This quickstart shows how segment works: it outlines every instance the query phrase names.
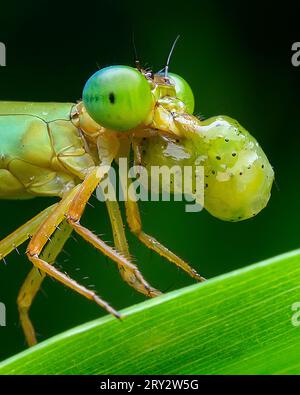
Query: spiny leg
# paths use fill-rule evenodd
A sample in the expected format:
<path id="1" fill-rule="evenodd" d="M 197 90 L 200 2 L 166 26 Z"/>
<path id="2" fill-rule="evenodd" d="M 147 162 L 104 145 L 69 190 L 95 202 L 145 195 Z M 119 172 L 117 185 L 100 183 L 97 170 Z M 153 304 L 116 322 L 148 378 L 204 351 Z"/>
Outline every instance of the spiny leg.
<path id="1" fill-rule="evenodd" d="M 139 240 L 149 248 L 153 250 L 157 253 L 169 260 L 170 262 L 174 263 L 179 267 L 185 271 L 192 277 L 200 281 L 206 281 L 202 276 L 198 274 L 196 270 L 191 267 L 190 265 L 164 246 L 153 237 L 143 232 L 142 228 L 140 215 L 137 203 L 131 200 L 125 201 L 127 221 L 131 231 L 137 236 Z"/>
<path id="2" fill-rule="evenodd" d="M 45 278 L 45 273 L 41 272 L 37 268 L 33 267 L 27 276 L 25 280 L 20 289 L 17 300 L 20 321 L 25 337 L 28 346 L 34 346 L 37 342 L 34 328 L 29 316 L 29 310 L 34 299 L 36 295 L 39 290 L 44 278 Z"/>
<path id="3" fill-rule="evenodd" d="M 65 218 L 65 214 L 80 187 L 80 184 L 72 190 L 60 201 L 55 209 L 40 226 L 36 233 L 33 236 L 29 244 L 27 251 L 28 259 L 33 263 L 35 267 L 44 272 L 78 293 L 95 302 L 107 311 L 119 318 L 120 317 L 119 313 L 112 308 L 108 303 L 103 300 L 94 292 L 82 286 L 47 262 L 46 260 L 41 258 L 41 254 L 44 247 L 48 241 L 51 243 L 51 237 L 59 225 Z"/>
<path id="4" fill-rule="evenodd" d="M 186 262 L 179 257 L 159 242 L 153 237 L 143 232 L 142 227 L 141 219 L 137 202 L 131 199 L 130 198 L 129 193 L 125 200 L 126 214 L 128 224 L 130 229 L 138 238 L 138 239 L 150 249 L 154 250 L 155 252 L 164 257 L 185 271 L 192 277 L 201 282 L 206 280 L 201 275 Z M 141 163 L 141 154 L 140 139 L 137 138 L 133 140 L 132 145 L 134 153 L 135 164 L 140 167 Z M 130 180 L 127 181 L 130 183 Z"/>
<path id="5" fill-rule="evenodd" d="M 24 282 L 19 292 L 17 301 L 18 305 L 20 320 L 25 336 L 27 342 L 30 347 L 37 343 L 35 331 L 29 316 L 29 311 L 35 297 L 46 275 L 44 272 L 40 271 L 35 267 L 33 267 Z M 58 255 L 61 251 L 65 243 L 71 234 L 72 229 L 66 221 L 63 221 L 58 229 L 54 233 L 51 238 L 51 242 L 47 243 L 41 254 L 41 258 L 46 260 L 53 265 Z"/>
<path id="6" fill-rule="evenodd" d="M 52 212 L 57 205 L 58 204 L 53 204 L 55 205 L 50 206 L 28 221 L 16 230 L 0 241 L 0 260 L 2 259 L 27 240 L 34 234 L 42 222 L 46 219 L 50 212 Z"/>
<path id="7" fill-rule="evenodd" d="M 143 232 L 142 228 L 141 219 L 137 202 L 130 199 L 129 195 L 125 201 L 127 222 L 131 230 L 139 239 L 145 245 L 181 268 L 185 271 L 192 277 L 200 281 L 205 281 L 205 278 L 198 274 L 190 265 L 164 246 L 153 237 Z M 142 155 L 140 139 L 139 138 L 135 138 L 132 143 L 132 148 L 133 148 L 135 164 L 138 166 L 141 166 L 142 160 Z"/>
<path id="8" fill-rule="evenodd" d="M 28 275 L 19 292 L 18 299 L 17 301 L 19 310 L 21 324 L 28 344 L 32 345 L 36 343 L 36 341 L 34 329 L 28 315 L 28 311 L 36 294 L 37 293 L 44 278 L 45 274 L 34 267 Z M 37 230 L 40 225 L 55 208 L 56 208 L 57 204 L 50 206 L 28 221 L 16 230 L 0 241 L 0 257 L 3 258 L 32 236 Z M 53 255 L 53 261 L 55 258 Z M 70 229 L 69 225 L 67 225 Z"/>
<path id="9" fill-rule="evenodd" d="M 115 316 L 119 316 L 117 312 L 109 306 L 106 302 L 102 300 L 93 292 L 80 285 L 39 257 L 43 248 L 57 227 L 62 221 L 66 217 L 69 223 L 79 235 L 114 261 L 119 265 L 124 266 L 127 270 L 132 272 L 145 289 L 145 293 L 151 294 L 151 290 L 136 267 L 124 257 L 96 236 L 86 228 L 80 225 L 79 220 L 84 210 L 86 204 L 91 194 L 98 184 L 104 175 L 102 168 L 93 168 L 90 172 L 82 184 L 77 185 L 70 193 L 61 200 L 56 208 L 42 224 L 31 240 L 28 247 L 27 254 L 30 261 L 38 268 L 59 281 L 91 300 L 93 300 Z"/>
<path id="10" fill-rule="evenodd" d="M 130 283 L 134 288 L 138 281 L 139 287 L 136 289 L 149 296 L 155 296 L 156 292 L 145 280 L 135 265 L 130 262 L 126 256 L 124 256 L 113 248 L 108 245 L 91 231 L 80 224 L 80 219 L 87 203 L 92 193 L 98 185 L 100 181 L 104 176 L 103 169 L 100 167 L 91 171 L 83 182 L 79 186 L 78 190 L 73 198 L 71 203 L 67 210 L 66 217 L 69 223 L 80 236 L 115 262 L 135 278 L 135 283 Z"/>
<path id="11" fill-rule="evenodd" d="M 114 201 L 106 200 L 106 204 L 109 215 L 112 228 L 115 246 L 119 252 L 128 259 L 131 260 L 128 245 L 124 231 L 124 227 L 120 211 L 118 202 Z M 152 287 L 148 284 L 150 292 L 145 293 L 145 289 L 140 283 L 132 271 L 128 271 L 126 267 L 122 266 L 119 266 L 120 273 L 124 280 L 130 285 L 140 292 L 152 297 L 157 296 L 161 294 L 161 292 Z"/>

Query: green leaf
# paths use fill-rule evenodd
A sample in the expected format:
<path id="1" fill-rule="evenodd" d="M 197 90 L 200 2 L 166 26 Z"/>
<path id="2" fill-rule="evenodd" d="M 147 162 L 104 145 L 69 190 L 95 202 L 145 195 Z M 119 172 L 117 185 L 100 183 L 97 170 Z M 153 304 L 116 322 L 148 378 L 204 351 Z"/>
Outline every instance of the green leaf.
<path id="1" fill-rule="evenodd" d="M 201 284 L 197 284 L 165 295 L 129 308 L 123 311 L 126 317 L 121 321 L 108 316 L 83 325 L 61 334 L 5 361 L 0 364 L 0 374 L 300 374 L 300 304 L 296 304 L 300 299 L 300 249 L 263 262 L 216 278 Z"/>

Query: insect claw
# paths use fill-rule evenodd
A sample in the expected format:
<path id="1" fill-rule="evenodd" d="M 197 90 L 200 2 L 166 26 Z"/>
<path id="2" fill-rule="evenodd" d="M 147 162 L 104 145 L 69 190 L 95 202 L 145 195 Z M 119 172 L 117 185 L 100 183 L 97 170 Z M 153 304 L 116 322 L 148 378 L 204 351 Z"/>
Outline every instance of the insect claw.
<path id="1" fill-rule="evenodd" d="M 199 281 L 199 282 L 203 282 L 206 281 L 206 278 L 203 277 L 194 270 L 193 271 L 193 277 Z"/>
<path id="2" fill-rule="evenodd" d="M 121 314 L 117 312 L 117 315 L 114 316 L 122 322 L 123 322 L 124 315 Z"/>
<path id="3" fill-rule="evenodd" d="M 94 294 L 93 297 L 94 301 L 103 308 L 109 313 L 113 315 L 114 316 L 119 319 L 121 318 L 121 314 L 119 313 L 112 307 L 106 302 L 100 299 L 100 297 L 98 295 Z"/>
<path id="4" fill-rule="evenodd" d="M 122 315 L 116 310 L 110 306 L 108 304 L 108 309 L 109 309 L 108 311 L 118 319 L 120 320 L 122 319 Z"/>

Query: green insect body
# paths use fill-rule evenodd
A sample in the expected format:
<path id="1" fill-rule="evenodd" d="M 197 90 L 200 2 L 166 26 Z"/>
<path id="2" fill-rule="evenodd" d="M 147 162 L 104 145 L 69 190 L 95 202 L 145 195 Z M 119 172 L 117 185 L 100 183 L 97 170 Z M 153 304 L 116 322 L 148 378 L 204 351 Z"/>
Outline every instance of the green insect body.
<path id="1" fill-rule="evenodd" d="M 79 179 L 83 179 L 88 169 L 95 165 L 91 155 L 87 153 L 80 131 L 73 124 L 70 120 L 71 113 L 74 103 L 46 103 L 0 102 L 0 198 L 19 199 L 29 198 L 35 196 L 61 196 L 77 184 Z"/>
<path id="2" fill-rule="evenodd" d="M 204 121 L 178 114 L 174 124 L 182 131 L 183 137 L 175 138 L 167 134 L 163 136 L 159 134 L 152 138 L 142 140 L 142 163 L 150 171 L 151 165 L 167 166 L 171 167 L 177 165 L 183 167 L 197 164 L 204 166 L 205 182 L 205 191 L 204 198 L 205 208 L 214 216 L 223 220 L 234 221 L 246 219 L 255 215 L 265 207 L 270 197 L 270 193 L 274 176 L 273 170 L 265 154 L 255 139 L 235 120 L 225 116 L 213 117 Z"/>
<path id="3" fill-rule="evenodd" d="M 124 280 L 139 292 L 150 297 L 158 296 L 160 292 L 146 281 L 136 265 L 132 262 L 122 218 L 117 201 L 106 201 L 114 238 L 114 249 L 79 222 L 93 192 L 105 177 L 112 162 L 124 156 L 129 160 L 131 148 L 134 152 L 136 163 L 147 168 L 154 166 L 203 166 L 205 182 L 204 205 L 211 214 L 221 219 L 235 221 L 252 217 L 265 207 L 269 199 L 274 175 L 267 158 L 254 138 L 234 120 L 226 116 L 215 117 L 202 121 L 192 115 L 194 108 L 193 92 L 185 80 L 174 74 L 166 76 L 124 66 L 114 66 L 97 71 L 88 81 L 83 91 L 83 101 L 76 103 L 44 103 L 0 102 L 0 199 L 27 199 L 36 196 L 59 196 L 59 201 L 38 214 L 12 233 L 0 241 L 0 260 L 4 258 L 21 244 L 30 238 L 26 253 L 29 260 L 34 266 L 28 275 L 19 293 L 18 302 L 21 323 L 28 344 L 33 346 L 37 342 L 34 329 L 28 314 L 31 304 L 46 274 L 95 303 L 119 318 L 119 313 L 93 291 L 86 288 L 55 268 L 54 261 L 73 230 L 88 243 L 115 262 Z M 144 232 L 137 202 L 129 197 L 125 202 L 126 218 L 130 229 L 142 243 L 182 269 L 199 282 L 205 280 L 196 270 L 153 237 Z M 172 191 L 177 192 L 175 184 Z"/>

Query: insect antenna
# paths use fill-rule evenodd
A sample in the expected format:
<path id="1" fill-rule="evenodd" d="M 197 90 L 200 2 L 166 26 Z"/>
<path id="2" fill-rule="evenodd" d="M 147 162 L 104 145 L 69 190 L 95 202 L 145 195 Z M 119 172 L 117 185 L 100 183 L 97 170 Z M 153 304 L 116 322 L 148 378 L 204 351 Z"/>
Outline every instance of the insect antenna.
<path id="1" fill-rule="evenodd" d="M 174 41 L 173 43 L 167 59 L 166 65 L 164 69 L 164 77 L 167 78 L 168 78 L 168 73 L 170 61 L 171 57 L 177 42 L 180 37 L 180 35 L 177 35 L 177 36 Z"/>
<path id="2" fill-rule="evenodd" d="M 134 60 L 136 68 L 140 71 L 141 71 L 142 67 L 141 69 L 140 59 L 139 61 L 136 47 L 135 42 L 135 36 L 133 31 L 132 33 L 132 42 L 134 54 Z"/>

